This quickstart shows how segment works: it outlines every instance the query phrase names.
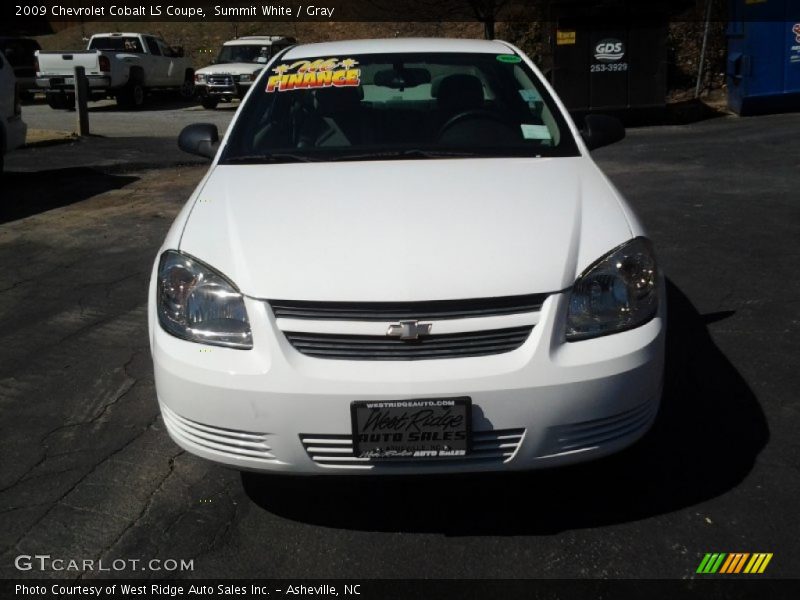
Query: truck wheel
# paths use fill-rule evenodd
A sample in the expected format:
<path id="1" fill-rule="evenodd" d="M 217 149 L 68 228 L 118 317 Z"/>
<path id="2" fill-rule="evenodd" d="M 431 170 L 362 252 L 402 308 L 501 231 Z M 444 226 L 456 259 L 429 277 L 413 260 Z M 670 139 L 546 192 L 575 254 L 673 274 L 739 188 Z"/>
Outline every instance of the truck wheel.
<path id="1" fill-rule="evenodd" d="M 195 92 L 194 75 L 192 71 L 187 71 L 185 79 L 181 86 L 179 90 L 180 97 L 185 100 L 190 100 L 194 98 Z"/>
<path id="2" fill-rule="evenodd" d="M 68 98 L 66 94 L 60 93 L 47 93 L 46 96 L 46 101 L 49 106 L 53 109 L 58 110 L 64 110 L 69 108 Z"/>
<path id="3" fill-rule="evenodd" d="M 201 101 L 202 106 L 207 109 L 215 109 L 218 104 L 218 100 L 214 98 L 204 97 Z"/>
<path id="4" fill-rule="evenodd" d="M 116 99 L 119 106 L 128 109 L 139 109 L 144 106 L 146 97 L 146 91 L 144 87 L 141 83 L 135 81 L 130 83 L 117 95 Z"/>

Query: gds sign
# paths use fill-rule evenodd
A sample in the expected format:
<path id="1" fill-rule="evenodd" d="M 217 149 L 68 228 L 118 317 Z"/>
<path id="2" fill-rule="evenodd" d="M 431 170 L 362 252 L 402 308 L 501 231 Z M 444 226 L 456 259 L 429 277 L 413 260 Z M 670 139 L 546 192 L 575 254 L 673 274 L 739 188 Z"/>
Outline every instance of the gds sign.
<path id="1" fill-rule="evenodd" d="M 605 63 L 616 62 L 622 59 L 625 54 L 625 47 L 624 42 L 615 38 L 606 38 L 599 41 L 595 47 L 594 56 L 597 61 Z"/>

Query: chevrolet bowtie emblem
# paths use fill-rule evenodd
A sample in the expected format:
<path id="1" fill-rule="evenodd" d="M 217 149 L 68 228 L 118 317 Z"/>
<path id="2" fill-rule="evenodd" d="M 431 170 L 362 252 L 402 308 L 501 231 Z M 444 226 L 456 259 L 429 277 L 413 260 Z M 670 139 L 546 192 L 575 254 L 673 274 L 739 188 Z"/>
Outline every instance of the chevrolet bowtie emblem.
<path id="1" fill-rule="evenodd" d="M 391 324 L 388 329 L 386 334 L 387 336 L 398 337 L 403 340 L 416 340 L 422 335 L 428 335 L 432 327 L 432 323 L 420 323 L 417 321 L 400 321 L 399 323 Z"/>

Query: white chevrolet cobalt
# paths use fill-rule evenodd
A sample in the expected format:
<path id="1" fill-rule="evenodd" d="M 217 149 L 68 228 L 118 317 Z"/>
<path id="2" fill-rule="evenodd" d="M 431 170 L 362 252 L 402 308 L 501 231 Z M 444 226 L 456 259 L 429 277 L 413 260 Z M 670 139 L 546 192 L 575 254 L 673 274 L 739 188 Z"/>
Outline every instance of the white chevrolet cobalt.
<path id="1" fill-rule="evenodd" d="M 622 139 L 623 127 L 611 117 L 589 116 L 579 131 L 537 68 L 519 49 L 500 41 L 395 39 L 322 43 L 290 47 L 274 56 L 249 92 L 221 142 L 213 124 L 190 125 L 180 135 L 182 149 L 213 158 L 211 167 L 177 218 L 155 260 L 149 296 L 149 327 L 158 399 L 166 428 L 176 443 L 196 455 L 242 469 L 312 474 L 455 472 L 528 469 L 583 461 L 618 451 L 641 437 L 654 422 L 661 396 L 665 329 L 664 283 L 651 244 L 630 208 L 588 155 L 589 149 Z"/>

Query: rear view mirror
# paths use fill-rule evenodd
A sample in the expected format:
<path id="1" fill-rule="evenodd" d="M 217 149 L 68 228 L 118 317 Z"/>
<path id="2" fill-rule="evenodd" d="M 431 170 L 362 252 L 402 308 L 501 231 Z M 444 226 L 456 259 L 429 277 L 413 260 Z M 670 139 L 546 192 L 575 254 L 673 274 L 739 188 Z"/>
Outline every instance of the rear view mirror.
<path id="1" fill-rule="evenodd" d="M 374 83 L 377 86 L 401 90 L 407 88 L 414 87 L 431 82 L 431 76 L 428 70 L 420 68 L 402 68 L 398 69 L 388 69 L 375 72 Z"/>
<path id="2" fill-rule="evenodd" d="M 606 115 L 590 115 L 585 116 L 584 123 L 584 127 L 580 132 L 589 150 L 612 144 L 625 138 L 625 129 L 621 121 L 617 118 Z"/>
<path id="3" fill-rule="evenodd" d="M 219 135 L 216 125 L 208 123 L 197 123 L 185 127 L 181 132 L 178 139 L 178 145 L 180 149 L 188 153 L 210 158 L 214 157 L 217 151 L 219 144 Z"/>

